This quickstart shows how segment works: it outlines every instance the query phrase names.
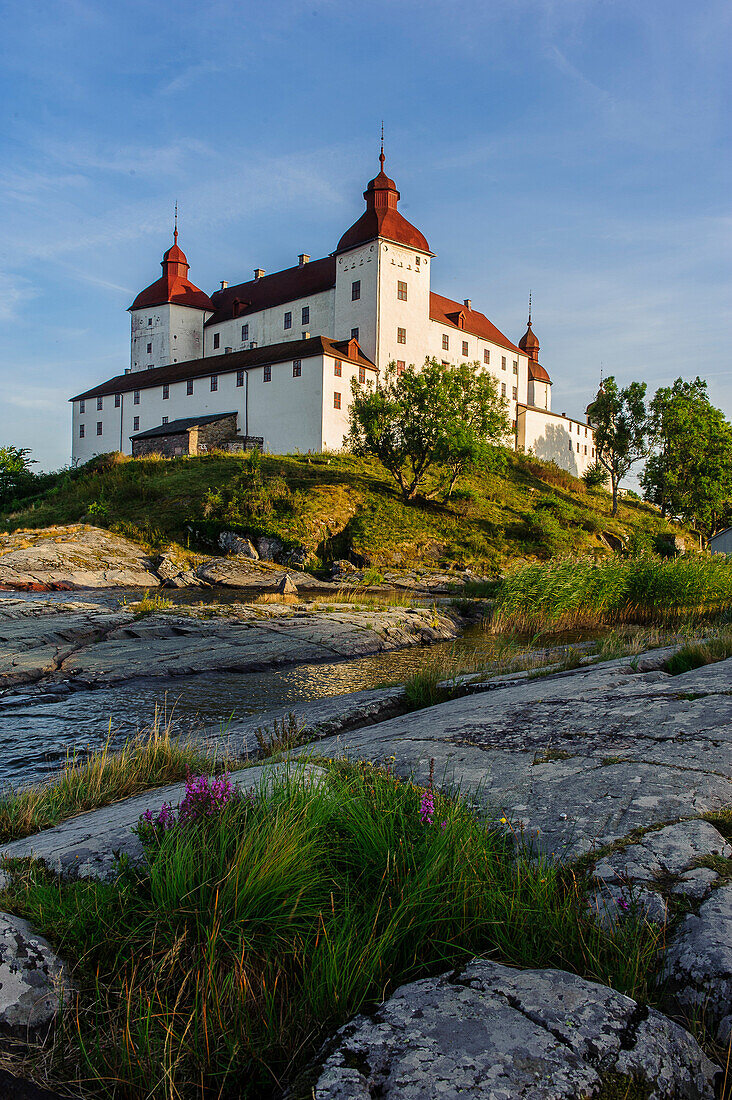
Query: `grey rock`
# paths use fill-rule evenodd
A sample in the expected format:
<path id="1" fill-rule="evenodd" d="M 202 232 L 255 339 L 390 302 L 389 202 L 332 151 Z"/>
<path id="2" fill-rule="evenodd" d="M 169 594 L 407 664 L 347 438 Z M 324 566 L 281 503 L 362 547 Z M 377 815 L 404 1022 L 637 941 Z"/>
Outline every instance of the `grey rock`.
<path id="1" fill-rule="evenodd" d="M 253 592 L 275 590 L 288 572 L 265 561 L 256 561 L 240 556 L 230 558 L 212 558 L 198 566 L 195 571 L 197 578 L 215 586 L 244 589 Z M 291 576 L 299 589 L 333 591 L 335 586 L 304 573 L 290 570 Z"/>
<path id="2" fill-rule="evenodd" d="M 179 560 L 172 554 L 167 552 L 159 555 L 153 561 L 155 570 L 159 578 L 163 581 L 172 581 L 178 578 L 184 570 L 183 566 Z"/>
<path id="3" fill-rule="evenodd" d="M 695 901 L 699 901 L 707 897 L 719 879 L 719 873 L 707 867 L 698 867 L 686 872 L 680 876 L 679 880 L 672 888 L 672 893 L 684 896 Z"/>
<path id="4" fill-rule="evenodd" d="M 286 595 L 297 595 L 297 588 L 288 574 L 286 574 L 279 583 L 277 587 L 277 591 Z"/>
<path id="5" fill-rule="evenodd" d="M 0 911 L 0 1031 L 8 1035 L 24 1039 L 42 1038 L 52 1026 L 61 1007 L 69 999 L 70 991 L 64 965 L 45 939 L 35 933 L 27 921 Z"/>
<path id="6" fill-rule="evenodd" d="M 713 855 L 729 859 L 732 854 L 732 848 L 715 827 L 706 821 L 697 819 L 685 821 L 645 833 L 639 842 L 629 845 L 597 863 L 593 876 L 602 883 L 648 883 L 665 876 L 678 876 L 689 870 L 698 859 Z"/>
<path id="7" fill-rule="evenodd" d="M 32 1081 L 16 1077 L 0 1067 L 0 1096 L 5 1100 L 63 1100 L 60 1094 L 38 1086 Z"/>
<path id="8" fill-rule="evenodd" d="M 631 915 L 639 914 L 647 921 L 664 926 L 668 919 L 668 903 L 661 893 L 647 888 L 630 885 L 605 884 L 594 891 L 588 899 L 589 909 L 603 927 L 610 929 L 620 924 Z"/>
<path id="9" fill-rule="evenodd" d="M 713 1100 L 716 1069 L 687 1031 L 654 1010 L 644 1009 L 622 994 L 559 970 L 517 970 L 477 959 L 460 972 L 422 980 L 401 987 L 370 1017 L 358 1016 L 338 1032 L 326 1056 L 314 1092 L 315 1100 L 440 1100 L 577 1100 L 597 1094 L 608 1075 L 615 1074 L 630 1081 L 635 1077 L 646 1086 L 650 1100 Z"/>
<path id="10" fill-rule="evenodd" d="M 259 557 L 265 560 L 275 562 L 279 562 L 284 549 L 283 543 L 277 537 L 259 536 L 254 541 Z"/>
<path id="11" fill-rule="evenodd" d="M 686 916 L 670 940 L 659 976 L 659 982 L 682 1010 L 702 1012 L 707 1024 L 719 1027 L 732 1013 L 732 884 L 718 887 L 701 906 L 698 913 Z"/>
<path id="12" fill-rule="evenodd" d="M 120 802 L 81 814 L 58 825 L 29 837 L 14 841 L 0 847 L 0 860 L 11 858 L 35 858 L 42 861 L 55 873 L 69 878 L 94 878 L 104 881 L 114 878 L 118 856 L 125 856 L 132 864 L 139 864 L 144 856 L 139 839 L 132 831 L 145 811 L 149 809 L 157 811 L 165 802 L 177 806 L 185 793 L 185 784 L 178 783 L 148 791 Z M 283 763 L 249 767 L 231 773 L 230 778 L 242 790 L 267 787 L 278 778 L 288 773 L 309 782 L 319 782 L 324 772 L 312 765 L 306 765 L 293 771 L 293 766 Z"/>
<path id="13" fill-rule="evenodd" d="M 155 587 L 160 583 L 150 560 L 141 548 L 126 538 L 90 525 L 72 525 L 33 531 L 17 531 L 9 535 L 0 535 L 0 584 L 12 588 L 43 587 L 54 588 Z"/>
<path id="14" fill-rule="evenodd" d="M 218 541 L 219 548 L 228 554 L 250 558 L 254 560 L 259 560 L 259 554 L 253 543 L 247 538 L 241 537 L 230 531 L 224 531 L 219 534 Z"/>

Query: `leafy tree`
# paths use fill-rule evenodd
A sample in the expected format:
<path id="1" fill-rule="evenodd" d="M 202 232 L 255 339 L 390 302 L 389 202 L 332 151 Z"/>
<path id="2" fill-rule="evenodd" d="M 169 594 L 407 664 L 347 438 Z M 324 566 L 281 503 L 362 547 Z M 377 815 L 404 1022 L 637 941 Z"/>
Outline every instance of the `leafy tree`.
<path id="1" fill-rule="evenodd" d="M 617 492 L 619 483 L 635 462 L 642 458 L 646 450 L 647 417 L 644 400 L 646 389 L 646 383 L 632 382 L 627 388 L 619 389 L 612 375 L 602 385 L 595 400 L 588 409 L 588 418 L 593 424 L 597 459 L 610 477 L 612 492 L 612 516 L 617 514 Z"/>
<path id="2" fill-rule="evenodd" d="M 732 427 L 721 412 L 708 401 L 706 382 L 698 377 L 689 383 L 678 378 L 671 387 L 659 388 L 649 407 L 649 429 L 653 450 L 640 477 L 646 499 L 660 506 L 663 514 L 674 516 L 694 525 L 706 539 L 732 520 Z"/>
<path id="3" fill-rule="evenodd" d="M 608 480 L 608 472 L 597 460 L 590 465 L 582 476 L 585 483 L 588 489 L 602 488 Z"/>
<path id="4" fill-rule="evenodd" d="M 424 496 L 429 500 L 442 493 L 447 501 L 460 475 L 492 461 L 494 445 L 503 441 L 509 430 L 505 399 L 501 397 L 495 379 L 481 369 L 478 363 L 444 367 L 435 359 L 428 358 L 420 371 L 411 365 L 399 375 L 395 363 L 391 361 L 376 387 L 362 388 L 354 380 L 350 430 L 347 441 L 356 454 L 374 454 L 397 483 L 404 499 L 412 501 L 430 475 L 438 481 Z"/>
<path id="5" fill-rule="evenodd" d="M 0 507 L 7 507 L 11 502 L 29 491 L 35 479 L 35 475 L 29 467 L 35 462 L 28 457 L 31 453 L 30 449 L 7 446 L 0 448 Z"/>

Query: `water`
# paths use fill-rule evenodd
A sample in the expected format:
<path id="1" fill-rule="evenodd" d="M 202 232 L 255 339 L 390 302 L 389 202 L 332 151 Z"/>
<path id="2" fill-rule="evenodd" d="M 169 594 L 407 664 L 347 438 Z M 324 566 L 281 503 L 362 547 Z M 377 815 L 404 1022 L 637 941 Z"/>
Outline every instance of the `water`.
<path id="1" fill-rule="evenodd" d="M 141 679 L 92 690 L 76 691 L 57 697 L 34 690 L 25 694 L 20 687 L 0 698 L 0 787 L 32 782 L 57 769 L 71 751 L 100 747 L 111 733 L 115 744 L 149 726 L 156 707 L 173 716 L 175 732 L 191 735 L 203 729 L 219 729 L 225 738 L 228 722 L 279 709 L 284 716 L 298 703 L 403 681 L 429 657 L 438 656 L 448 669 L 489 662 L 495 655 L 496 640 L 474 626 L 458 639 L 428 647 L 414 647 L 357 659 L 307 664 L 252 673 L 225 672 L 200 674 L 168 679 Z M 87 601 L 117 606 L 123 593 L 74 592 L 66 593 L 21 594 L 29 600 Z M 208 602 L 241 602 L 233 593 L 206 597 Z M 173 593 L 180 602 L 198 602 L 200 595 Z M 140 599 L 139 591 L 127 597 Z"/>

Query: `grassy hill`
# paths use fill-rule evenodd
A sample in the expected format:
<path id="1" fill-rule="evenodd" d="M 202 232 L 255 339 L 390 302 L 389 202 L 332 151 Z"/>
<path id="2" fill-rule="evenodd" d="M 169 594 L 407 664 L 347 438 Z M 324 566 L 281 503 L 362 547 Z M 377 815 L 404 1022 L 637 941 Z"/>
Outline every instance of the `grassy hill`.
<path id="1" fill-rule="evenodd" d="M 377 461 L 345 455 L 263 456 L 260 464 L 247 456 L 216 454 L 195 457 L 126 459 L 107 455 L 80 468 L 41 477 L 35 494 L 0 514 L 0 529 L 8 531 L 85 521 L 108 527 L 155 548 L 174 542 L 195 551 L 210 548 L 219 529 L 232 529 L 252 535 L 269 534 L 307 549 L 309 567 L 316 568 L 349 553 L 378 569 L 469 567 L 481 572 L 498 570 L 515 559 L 542 559 L 569 553 L 603 556 L 618 539 L 631 550 L 652 549 L 664 535 L 685 535 L 682 529 L 662 519 L 656 509 L 636 499 L 625 498 L 615 518 L 610 517 L 610 496 L 605 490 L 587 491 L 584 483 L 551 464 L 506 451 L 504 469 L 465 479 L 449 504 L 420 501 L 406 505 Z"/>

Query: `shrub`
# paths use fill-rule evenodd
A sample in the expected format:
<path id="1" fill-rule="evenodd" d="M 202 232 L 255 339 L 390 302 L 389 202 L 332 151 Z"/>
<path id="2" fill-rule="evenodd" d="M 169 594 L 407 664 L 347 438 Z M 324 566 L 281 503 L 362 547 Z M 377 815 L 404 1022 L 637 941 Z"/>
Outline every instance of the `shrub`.
<path id="1" fill-rule="evenodd" d="M 609 476 L 607 471 L 598 460 L 590 465 L 582 476 L 585 486 L 589 489 L 595 489 L 605 487 Z"/>

